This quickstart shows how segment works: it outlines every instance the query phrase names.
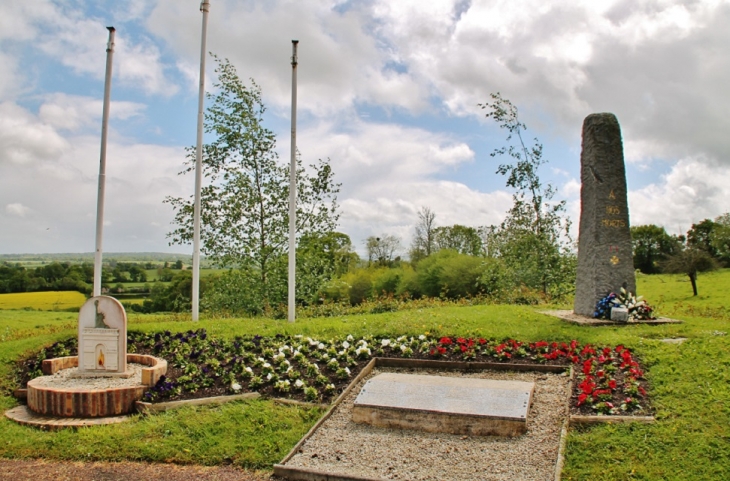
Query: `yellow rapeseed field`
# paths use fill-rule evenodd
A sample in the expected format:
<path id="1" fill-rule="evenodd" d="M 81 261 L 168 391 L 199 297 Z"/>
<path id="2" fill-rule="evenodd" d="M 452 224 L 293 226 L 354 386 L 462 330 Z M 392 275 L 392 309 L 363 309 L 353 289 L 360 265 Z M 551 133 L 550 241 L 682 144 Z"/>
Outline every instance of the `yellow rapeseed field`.
<path id="1" fill-rule="evenodd" d="M 11 293 L 0 294 L 0 309 L 21 309 L 28 308 L 47 311 L 62 310 L 70 308 L 78 308 L 85 302 L 86 298 L 82 293 L 74 291 L 48 291 L 44 292 Z"/>

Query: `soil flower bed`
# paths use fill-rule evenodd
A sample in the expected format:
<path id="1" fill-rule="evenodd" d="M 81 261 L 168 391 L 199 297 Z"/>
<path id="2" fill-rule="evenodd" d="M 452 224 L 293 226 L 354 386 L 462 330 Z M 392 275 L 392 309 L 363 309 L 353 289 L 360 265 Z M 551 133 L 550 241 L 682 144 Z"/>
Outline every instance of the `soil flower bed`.
<path id="1" fill-rule="evenodd" d="M 245 336 L 228 340 L 211 338 L 204 329 L 179 333 L 167 331 L 155 333 L 128 332 L 128 351 L 161 357 L 168 361 L 168 374 L 144 394 L 144 400 L 154 402 L 256 392 L 268 397 L 325 403 L 331 402 L 373 357 L 386 357 L 522 364 L 546 364 L 573 367 L 576 376 L 571 401 L 572 412 L 576 414 L 629 415 L 648 415 L 647 385 L 639 361 L 626 346 L 605 346 L 581 345 L 575 340 L 568 342 L 522 342 L 512 339 L 494 339 L 453 337 L 433 337 L 427 333 L 419 336 L 344 338 L 318 339 L 305 336 Z M 18 380 L 22 387 L 31 379 L 41 375 L 40 366 L 43 359 L 77 354 L 77 344 L 75 338 L 53 345 L 18 363 Z"/>

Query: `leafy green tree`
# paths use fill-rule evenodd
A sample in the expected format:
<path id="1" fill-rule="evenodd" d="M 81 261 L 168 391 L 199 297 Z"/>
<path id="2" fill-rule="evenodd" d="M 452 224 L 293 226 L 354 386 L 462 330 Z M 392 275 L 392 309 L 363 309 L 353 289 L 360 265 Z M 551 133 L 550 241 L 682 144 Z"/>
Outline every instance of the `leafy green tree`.
<path id="1" fill-rule="evenodd" d="M 168 267 L 163 267 L 165 268 L 158 268 L 157 271 L 157 277 L 158 281 L 163 282 L 167 282 L 171 281 L 174 275 L 173 271 Z"/>
<path id="2" fill-rule="evenodd" d="M 58 262 L 53 262 L 47 265 L 46 265 L 41 268 L 43 278 L 49 283 L 52 283 L 63 278 L 67 271 L 69 266 L 68 264 L 62 264 Z"/>
<path id="3" fill-rule="evenodd" d="M 136 311 L 149 313 L 152 312 L 182 312 L 191 310 L 192 272 L 188 270 L 177 271 L 170 282 L 166 284 L 160 283 L 155 283 L 150 289 L 150 296 L 141 305 L 132 303 L 131 308 Z M 209 279 L 201 278 L 200 289 L 201 295 L 204 295 L 207 291 Z"/>
<path id="4" fill-rule="evenodd" d="M 498 93 L 490 95 L 492 101 L 478 105 L 489 112 L 485 115 L 508 132 L 506 139 L 508 145 L 494 150 L 490 156 L 507 156 L 511 161 L 499 165 L 496 172 L 506 177 L 506 185 L 513 190 L 513 204 L 501 225 L 491 230 L 486 243 L 491 255 L 501 257 L 514 274 L 517 283 L 540 289 L 545 293 L 566 290 L 574 281 L 575 271 L 569 268 L 574 262 L 574 255 L 570 249 L 572 241 L 569 235 L 570 222 L 565 213 L 565 201 L 553 201 L 557 190 L 550 184 L 544 185 L 539 176 L 540 167 L 548 162 L 543 156 L 543 147 L 536 138 L 531 146 L 526 144 L 522 133 L 526 131 L 526 125 L 520 121 L 517 107 Z"/>
<path id="5" fill-rule="evenodd" d="M 665 260 L 661 262 L 663 272 L 685 274 L 689 277 L 693 291 L 694 296 L 698 296 L 697 281 L 698 272 L 706 272 L 717 268 L 717 263 L 707 251 L 694 247 L 688 247 L 672 254 Z"/>
<path id="6" fill-rule="evenodd" d="M 431 255 L 435 250 L 435 214 L 430 208 L 423 206 L 418 213 L 418 221 L 415 227 L 415 230 L 409 254 L 410 261 L 415 263 L 422 259 Z"/>
<path id="7" fill-rule="evenodd" d="M 207 94 L 211 102 L 205 117 L 205 131 L 214 135 L 214 140 L 203 147 L 203 174 L 206 180 L 201 197 L 201 251 L 217 266 L 238 268 L 247 279 L 239 288 L 257 291 L 252 296 L 268 306 L 286 302 L 286 269 L 283 265 L 288 247 L 288 219 L 289 167 L 278 162 L 275 134 L 263 126 L 265 107 L 262 102 L 260 88 L 252 81 L 249 87 L 240 80 L 233 65 L 214 56 L 217 63 L 217 94 Z M 336 195 L 339 189 L 328 161 L 322 161 L 306 170 L 298 157 L 296 170 L 297 194 L 297 235 L 324 234 L 335 230 L 338 218 Z M 172 244 L 191 243 L 193 235 L 193 199 L 167 197 L 166 201 L 174 208 L 177 228 L 169 234 Z M 190 147 L 185 174 L 194 170 L 195 152 Z"/>
<path id="8" fill-rule="evenodd" d="M 345 234 L 337 232 L 329 232 L 324 234 L 307 234 L 300 239 L 297 251 L 297 270 L 296 295 L 298 303 L 310 304 L 318 301 L 320 291 L 326 282 L 336 276 L 341 276 L 357 264 L 359 258 L 353 250 L 350 238 Z"/>
<path id="9" fill-rule="evenodd" d="M 137 264 L 133 264 L 129 269 L 130 278 L 132 282 L 147 282 L 147 275 L 145 270 Z"/>
<path id="10" fill-rule="evenodd" d="M 717 259 L 721 261 L 726 266 L 730 266 L 730 213 L 725 213 L 715 219 L 715 227 L 710 236 L 710 242 L 717 255 Z"/>
<path id="11" fill-rule="evenodd" d="M 681 250 L 681 244 L 679 239 L 666 233 L 665 228 L 651 224 L 649 225 L 632 226 L 630 230 L 632 238 L 633 256 L 634 267 L 644 273 L 647 274 L 657 273 L 661 271 L 661 267 L 660 263 Z"/>
<path id="12" fill-rule="evenodd" d="M 450 226 L 438 227 L 434 229 L 434 233 L 435 245 L 437 250 L 449 249 L 464 254 L 475 256 L 479 256 L 483 254 L 482 240 L 478 230 L 475 228 L 457 224 Z"/>
<path id="13" fill-rule="evenodd" d="M 123 265 L 118 264 L 113 270 L 113 282 L 119 283 L 128 282 L 131 280 L 127 276 L 127 272 Z"/>
<path id="14" fill-rule="evenodd" d="M 718 225 L 710 219 L 705 219 L 700 222 L 692 225 L 690 230 L 687 233 L 687 244 L 688 246 L 704 250 L 713 257 L 718 257 L 717 249 L 713 246 L 711 241 L 713 232 Z"/>

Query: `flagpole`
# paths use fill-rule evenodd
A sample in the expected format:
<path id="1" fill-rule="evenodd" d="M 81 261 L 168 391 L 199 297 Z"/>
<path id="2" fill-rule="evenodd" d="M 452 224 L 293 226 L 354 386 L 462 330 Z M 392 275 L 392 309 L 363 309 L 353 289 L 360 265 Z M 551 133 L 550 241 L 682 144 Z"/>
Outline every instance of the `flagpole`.
<path id="1" fill-rule="evenodd" d="M 296 284 L 295 280 L 296 266 L 296 200 L 297 196 L 296 189 L 296 114 L 297 92 L 297 63 L 298 65 L 297 52 L 298 40 L 292 40 L 292 56 L 291 60 L 292 70 L 292 90 L 291 125 L 291 148 L 290 171 L 289 212 L 289 244 L 288 267 L 288 322 L 295 322 L 295 288 Z"/>
<path id="2" fill-rule="evenodd" d="M 209 0 L 203 0 L 200 5 L 200 9 L 203 15 L 202 20 L 202 26 L 200 60 L 199 89 L 198 111 L 197 118 L 197 133 L 195 179 L 194 222 L 193 255 L 192 305 L 192 321 L 198 321 L 199 317 L 199 295 L 200 273 L 200 238 L 201 206 L 202 162 L 202 154 L 204 107 L 204 95 L 206 46 L 207 28 L 207 22 L 210 3 Z"/>
<path id="3" fill-rule="evenodd" d="M 100 163 L 98 182 L 96 232 L 95 253 L 93 287 L 93 296 L 97 296 L 101 295 L 102 270 L 102 250 L 105 185 L 106 156 L 109 112 L 112 72 L 112 62 L 114 50 L 115 27 L 107 27 L 109 34 L 106 52 L 107 52 L 104 94 L 103 104 L 102 123 Z"/>

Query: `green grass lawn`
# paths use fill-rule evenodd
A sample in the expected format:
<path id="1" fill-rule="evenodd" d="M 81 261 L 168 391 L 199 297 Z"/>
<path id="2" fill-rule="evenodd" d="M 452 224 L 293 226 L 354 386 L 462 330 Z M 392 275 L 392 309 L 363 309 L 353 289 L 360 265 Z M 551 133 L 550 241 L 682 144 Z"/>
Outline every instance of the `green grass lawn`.
<path id="1" fill-rule="evenodd" d="M 658 309 L 659 315 L 681 319 L 685 323 L 659 326 L 585 327 L 571 325 L 526 306 L 482 306 L 427 309 L 380 314 L 297 320 L 296 324 L 267 319 L 228 319 L 206 318 L 194 324 L 188 315 L 142 315 L 130 313 L 129 329 L 144 331 L 206 329 L 211 336 L 229 337 L 245 334 L 301 334 L 319 337 L 372 334 L 434 334 L 561 341 L 576 340 L 604 345 L 624 344 L 642 358 L 657 419 L 655 424 L 602 425 L 570 430 L 563 479 L 578 480 L 691 480 L 730 480 L 730 336 L 722 334 L 730 331 L 730 269 L 699 276 L 699 296 L 694 299 L 689 283 L 680 276 L 640 276 L 637 280 L 639 293 Z M 132 460 L 208 464 L 233 463 L 243 467 L 266 468 L 279 461 L 321 414 L 320 410 L 277 405 L 268 400 L 211 407 L 199 407 L 146 417 L 136 417 L 126 424 L 50 433 L 23 427 L 3 418 L 0 423 L 0 456 L 84 460 Z M 26 352 L 75 334 L 75 313 L 0 311 L 0 408 L 4 410 L 18 404 L 10 395 L 12 362 Z M 683 344 L 666 344 L 661 338 L 687 337 Z"/>
<path id="2" fill-rule="evenodd" d="M 201 266 L 200 271 L 201 277 L 206 277 L 211 275 L 218 274 L 222 273 L 224 270 L 209 267 L 205 267 Z M 158 279 L 158 269 L 149 269 L 145 270 L 147 277 L 147 282 L 152 282 Z M 189 266 L 185 266 L 189 271 L 193 267 Z M 180 271 L 173 270 L 173 273 L 177 273 Z"/>

